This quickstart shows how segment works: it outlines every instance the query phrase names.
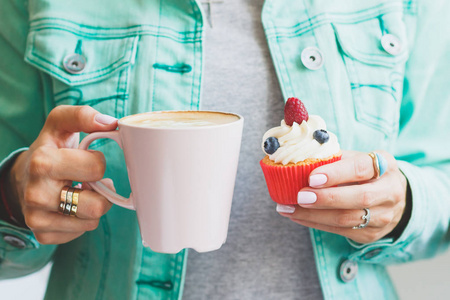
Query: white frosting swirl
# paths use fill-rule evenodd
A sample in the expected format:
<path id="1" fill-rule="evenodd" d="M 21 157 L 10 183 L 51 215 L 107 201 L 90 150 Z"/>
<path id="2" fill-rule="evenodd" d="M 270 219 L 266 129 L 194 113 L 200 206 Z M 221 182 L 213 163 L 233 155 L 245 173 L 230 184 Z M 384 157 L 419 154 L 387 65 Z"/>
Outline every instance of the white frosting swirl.
<path id="1" fill-rule="evenodd" d="M 295 163 L 310 158 L 324 159 L 336 154 L 340 151 L 340 147 L 336 135 L 328 131 L 329 139 L 326 143 L 321 144 L 313 138 L 313 133 L 317 130 L 322 129 L 326 130 L 326 126 L 325 122 L 320 116 L 314 115 L 310 115 L 307 122 L 303 121 L 300 125 L 294 122 L 292 126 L 288 126 L 283 119 L 281 122 L 281 126 L 275 127 L 269 130 L 263 135 L 262 148 L 264 152 L 264 143 L 268 137 L 276 137 L 280 145 L 276 152 L 270 155 L 268 158 L 276 163 L 281 163 L 285 165 L 289 163 Z"/>

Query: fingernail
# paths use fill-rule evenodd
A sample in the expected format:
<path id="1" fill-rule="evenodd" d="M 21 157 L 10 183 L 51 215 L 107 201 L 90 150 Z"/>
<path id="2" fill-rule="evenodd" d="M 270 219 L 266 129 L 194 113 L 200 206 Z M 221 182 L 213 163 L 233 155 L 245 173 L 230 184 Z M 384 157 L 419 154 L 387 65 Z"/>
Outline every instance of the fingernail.
<path id="1" fill-rule="evenodd" d="M 117 121 L 117 119 L 113 117 L 108 115 L 102 114 L 98 113 L 100 114 L 95 115 L 95 121 L 104 125 L 108 125 L 112 124 Z"/>
<path id="2" fill-rule="evenodd" d="M 326 183 L 328 179 L 326 175 L 322 174 L 317 174 L 309 177 L 309 185 L 312 187 L 318 186 L 322 185 Z"/>
<path id="3" fill-rule="evenodd" d="M 316 194 L 312 192 L 299 192 L 298 195 L 298 204 L 311 204 L 316 202 L 317 198 Z"/>
<path id="4" fill-rule="evenodd" d="M 277 204 L 276 210 L 277 212 L 286 213 L 294 213 L 295 209 L 295 207 L 293 206 L 287 205 Z"/>

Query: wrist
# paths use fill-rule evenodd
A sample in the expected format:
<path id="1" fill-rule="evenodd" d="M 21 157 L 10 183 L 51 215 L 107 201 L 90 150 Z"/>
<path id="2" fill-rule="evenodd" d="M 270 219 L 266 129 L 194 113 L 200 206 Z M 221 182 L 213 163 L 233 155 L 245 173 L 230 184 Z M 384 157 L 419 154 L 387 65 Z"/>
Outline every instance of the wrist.
<path id="1" fill-rule="evenodd" d="M 384 237 L 387 238 L 392 238 L 395 240 L 397 240 L 403 232 L 406 227 L 408 224 L 411 217 L 412 209 L 412 192 L 408 180 L 407 183 L 405 195 L 405 207 L 401 218 L 399 222 L 395 228 L 388 234 Z"/>
<path id="2" fill-rule="evenodd" d="M 27 228 L 25 223 L 24 218 L 19 200 L 19 197 L 16 188 L 13 171 L 12 172 L 14 163 L 11 163 L 9 167 L 4 168 L 0 174 L 0 204 L 2 212 L 1 217 L 6 221 L 14 225 L 22 227 Z"/>

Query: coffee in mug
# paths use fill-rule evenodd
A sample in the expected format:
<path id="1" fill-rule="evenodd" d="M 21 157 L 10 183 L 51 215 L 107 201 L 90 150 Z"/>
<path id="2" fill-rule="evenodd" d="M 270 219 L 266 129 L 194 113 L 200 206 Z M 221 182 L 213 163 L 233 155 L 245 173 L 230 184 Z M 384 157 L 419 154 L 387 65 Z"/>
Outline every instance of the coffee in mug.
<path id="1" fill-rule="evenodd" d="M 224 124 L 239 120 L 238 116 L 231 114 L 214 112 L 182 111 L 180 112 L 157 112 L 150 114 L 142 114 L 126 117 L 122 119 L 123 122 L 130 125 L 155 128 L 173 128 L 192 127 L 211 126 Z"/>

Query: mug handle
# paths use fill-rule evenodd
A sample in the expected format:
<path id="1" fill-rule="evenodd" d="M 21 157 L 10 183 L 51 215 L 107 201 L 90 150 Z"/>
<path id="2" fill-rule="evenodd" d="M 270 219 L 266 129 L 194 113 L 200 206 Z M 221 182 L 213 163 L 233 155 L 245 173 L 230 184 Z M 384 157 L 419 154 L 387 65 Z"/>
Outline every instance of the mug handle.
<path id="1" fill-rule="evenodd" d="M 107 187 L 101 182 L 97 181 L 98 182 L 86 182 L 91 188 L 106 198 L 112 203 L 117 205 L 131 210 L 136 210 L 133 198 L 131 193 L 129 198 L 126 198 L 116 193 Z M 122 144 L 118 129 L 113 131 L 105 132 L 98 132 L 92 133 L 86 136 L 81 142 L 78 148 L 83 150 L 87 150 L 90 144 L 95 140 L 102 138 L 108 138 L 114 140 L 120 147 L 123 151 Z"/>

